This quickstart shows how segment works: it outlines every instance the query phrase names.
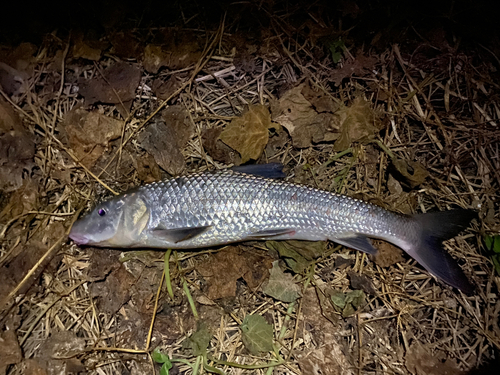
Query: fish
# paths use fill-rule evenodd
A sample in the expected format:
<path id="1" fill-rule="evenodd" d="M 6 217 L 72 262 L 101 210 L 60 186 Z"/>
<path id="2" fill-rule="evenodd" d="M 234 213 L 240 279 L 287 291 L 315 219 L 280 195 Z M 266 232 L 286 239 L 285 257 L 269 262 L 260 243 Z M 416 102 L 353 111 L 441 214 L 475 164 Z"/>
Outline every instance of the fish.
<path id="1" fill-rule="evenodd" d="M 384 240 L 402 249 L 435 277 L 469 295 L 473 293 L 474 288 L 457 262 L 442 246 L 443 241 L 454 237 L 468 226 L 473 219 L 477 218 L 477 212 L 469 209 L 457 209 L 445 211 L 407 215 L 387 210 L 379 206 L 347 196 L 281 180 L 284 175 L 278 163 L 244 166 L 221 171 L 194 173 L 141 186 L 97 204 L 89 213 L 76 221 L 68 236 L 78 245 L 119 248 L 184 249 L 203 248 L 250 240 L 280 240 L 331 241 L 375 256 L 377 252 L 369 238 Z"/>

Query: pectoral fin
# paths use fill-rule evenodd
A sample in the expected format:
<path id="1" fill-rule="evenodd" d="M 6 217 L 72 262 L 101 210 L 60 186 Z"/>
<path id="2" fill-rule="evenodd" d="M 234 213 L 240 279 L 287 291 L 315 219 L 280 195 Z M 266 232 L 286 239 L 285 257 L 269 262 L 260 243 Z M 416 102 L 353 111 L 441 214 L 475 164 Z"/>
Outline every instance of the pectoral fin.
<path id="1" fill-rule="evenodd" d="M 331 240 L 335 242 L 347 247 L 367 253 L 373 255 L 377 254 L 377 250 L 373 246 L 368 238 L 361 236 L 357 235 L 357 236 L 341 238 L 335 238 Z"/>
<path id="2" fill-rule="evenodd" d="M 160 227 L 151 230 L 152 235 L 161 238 L 162 240 L 174 243 L 177 243 L 191 239 L 203 233 L 208 230 L 212 226 L 201 226 L 199 227 L 191 227 L 181 228 L 167 229 Z"/>

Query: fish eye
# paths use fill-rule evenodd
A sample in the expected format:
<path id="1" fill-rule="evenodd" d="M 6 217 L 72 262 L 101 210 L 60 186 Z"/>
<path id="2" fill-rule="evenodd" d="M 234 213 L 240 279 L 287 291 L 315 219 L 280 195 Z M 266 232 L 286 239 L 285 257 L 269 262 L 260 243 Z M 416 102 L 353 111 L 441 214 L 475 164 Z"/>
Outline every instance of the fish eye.
<path id="1" fill-rule="evenodd" d="M 98 210 L 98 214 L 99 216 L 103 216 L 107 213 L 106 212 L 105 210 L 101 208 L 101 209 Z"/>

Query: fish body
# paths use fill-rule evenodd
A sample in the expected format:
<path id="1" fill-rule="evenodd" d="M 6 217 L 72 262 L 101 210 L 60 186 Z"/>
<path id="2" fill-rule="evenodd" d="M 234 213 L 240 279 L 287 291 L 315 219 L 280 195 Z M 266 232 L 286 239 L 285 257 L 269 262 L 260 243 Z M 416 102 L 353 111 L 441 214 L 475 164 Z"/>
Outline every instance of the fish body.
<path id="1" fill-rule="evenodd" d="M 142 186 L 122 195 L 101 203 L 86 216 L 76 222 L 69 235 L 77 244 L 107 247 L 193 249 L 249 240 L 285 240 L 289 239 L 315 241 L 329 240 L 371 254 L 377 253 L 368 238 L 383 239 L 403 249 L 425 267 L 428 271 L 452 285 L 466 292 L 470 292 L 472 287 L 456 262 L 441 247 L 442 240 L 452 237 L 465 228 L 476 214 L 470 210 L 459 210 L 409 216 L 396 213 L 354 198 L 300 185 L 231 170 L 217 172 L 207 172 L 183 176 Z M 443 225 L 444 219 L 450 223 Z"/>

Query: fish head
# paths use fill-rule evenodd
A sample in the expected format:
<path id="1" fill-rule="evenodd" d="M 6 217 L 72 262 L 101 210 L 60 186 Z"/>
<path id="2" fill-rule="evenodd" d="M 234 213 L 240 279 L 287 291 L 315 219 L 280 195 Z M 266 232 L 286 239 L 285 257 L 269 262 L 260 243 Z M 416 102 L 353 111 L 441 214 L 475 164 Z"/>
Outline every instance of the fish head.
<path id="1" fill-rule="evenodd" d="M 96 207 L 83 217 L 76 221 L 71 230 L 69 236 L 73 241 L 79 245 L 88 245 L 102 247 L 131 247 L 140 245 L 140 235 L 149 222 L 149 210 L 144 200 L 135 192 L 111 199 L 98 204 Z"/>

